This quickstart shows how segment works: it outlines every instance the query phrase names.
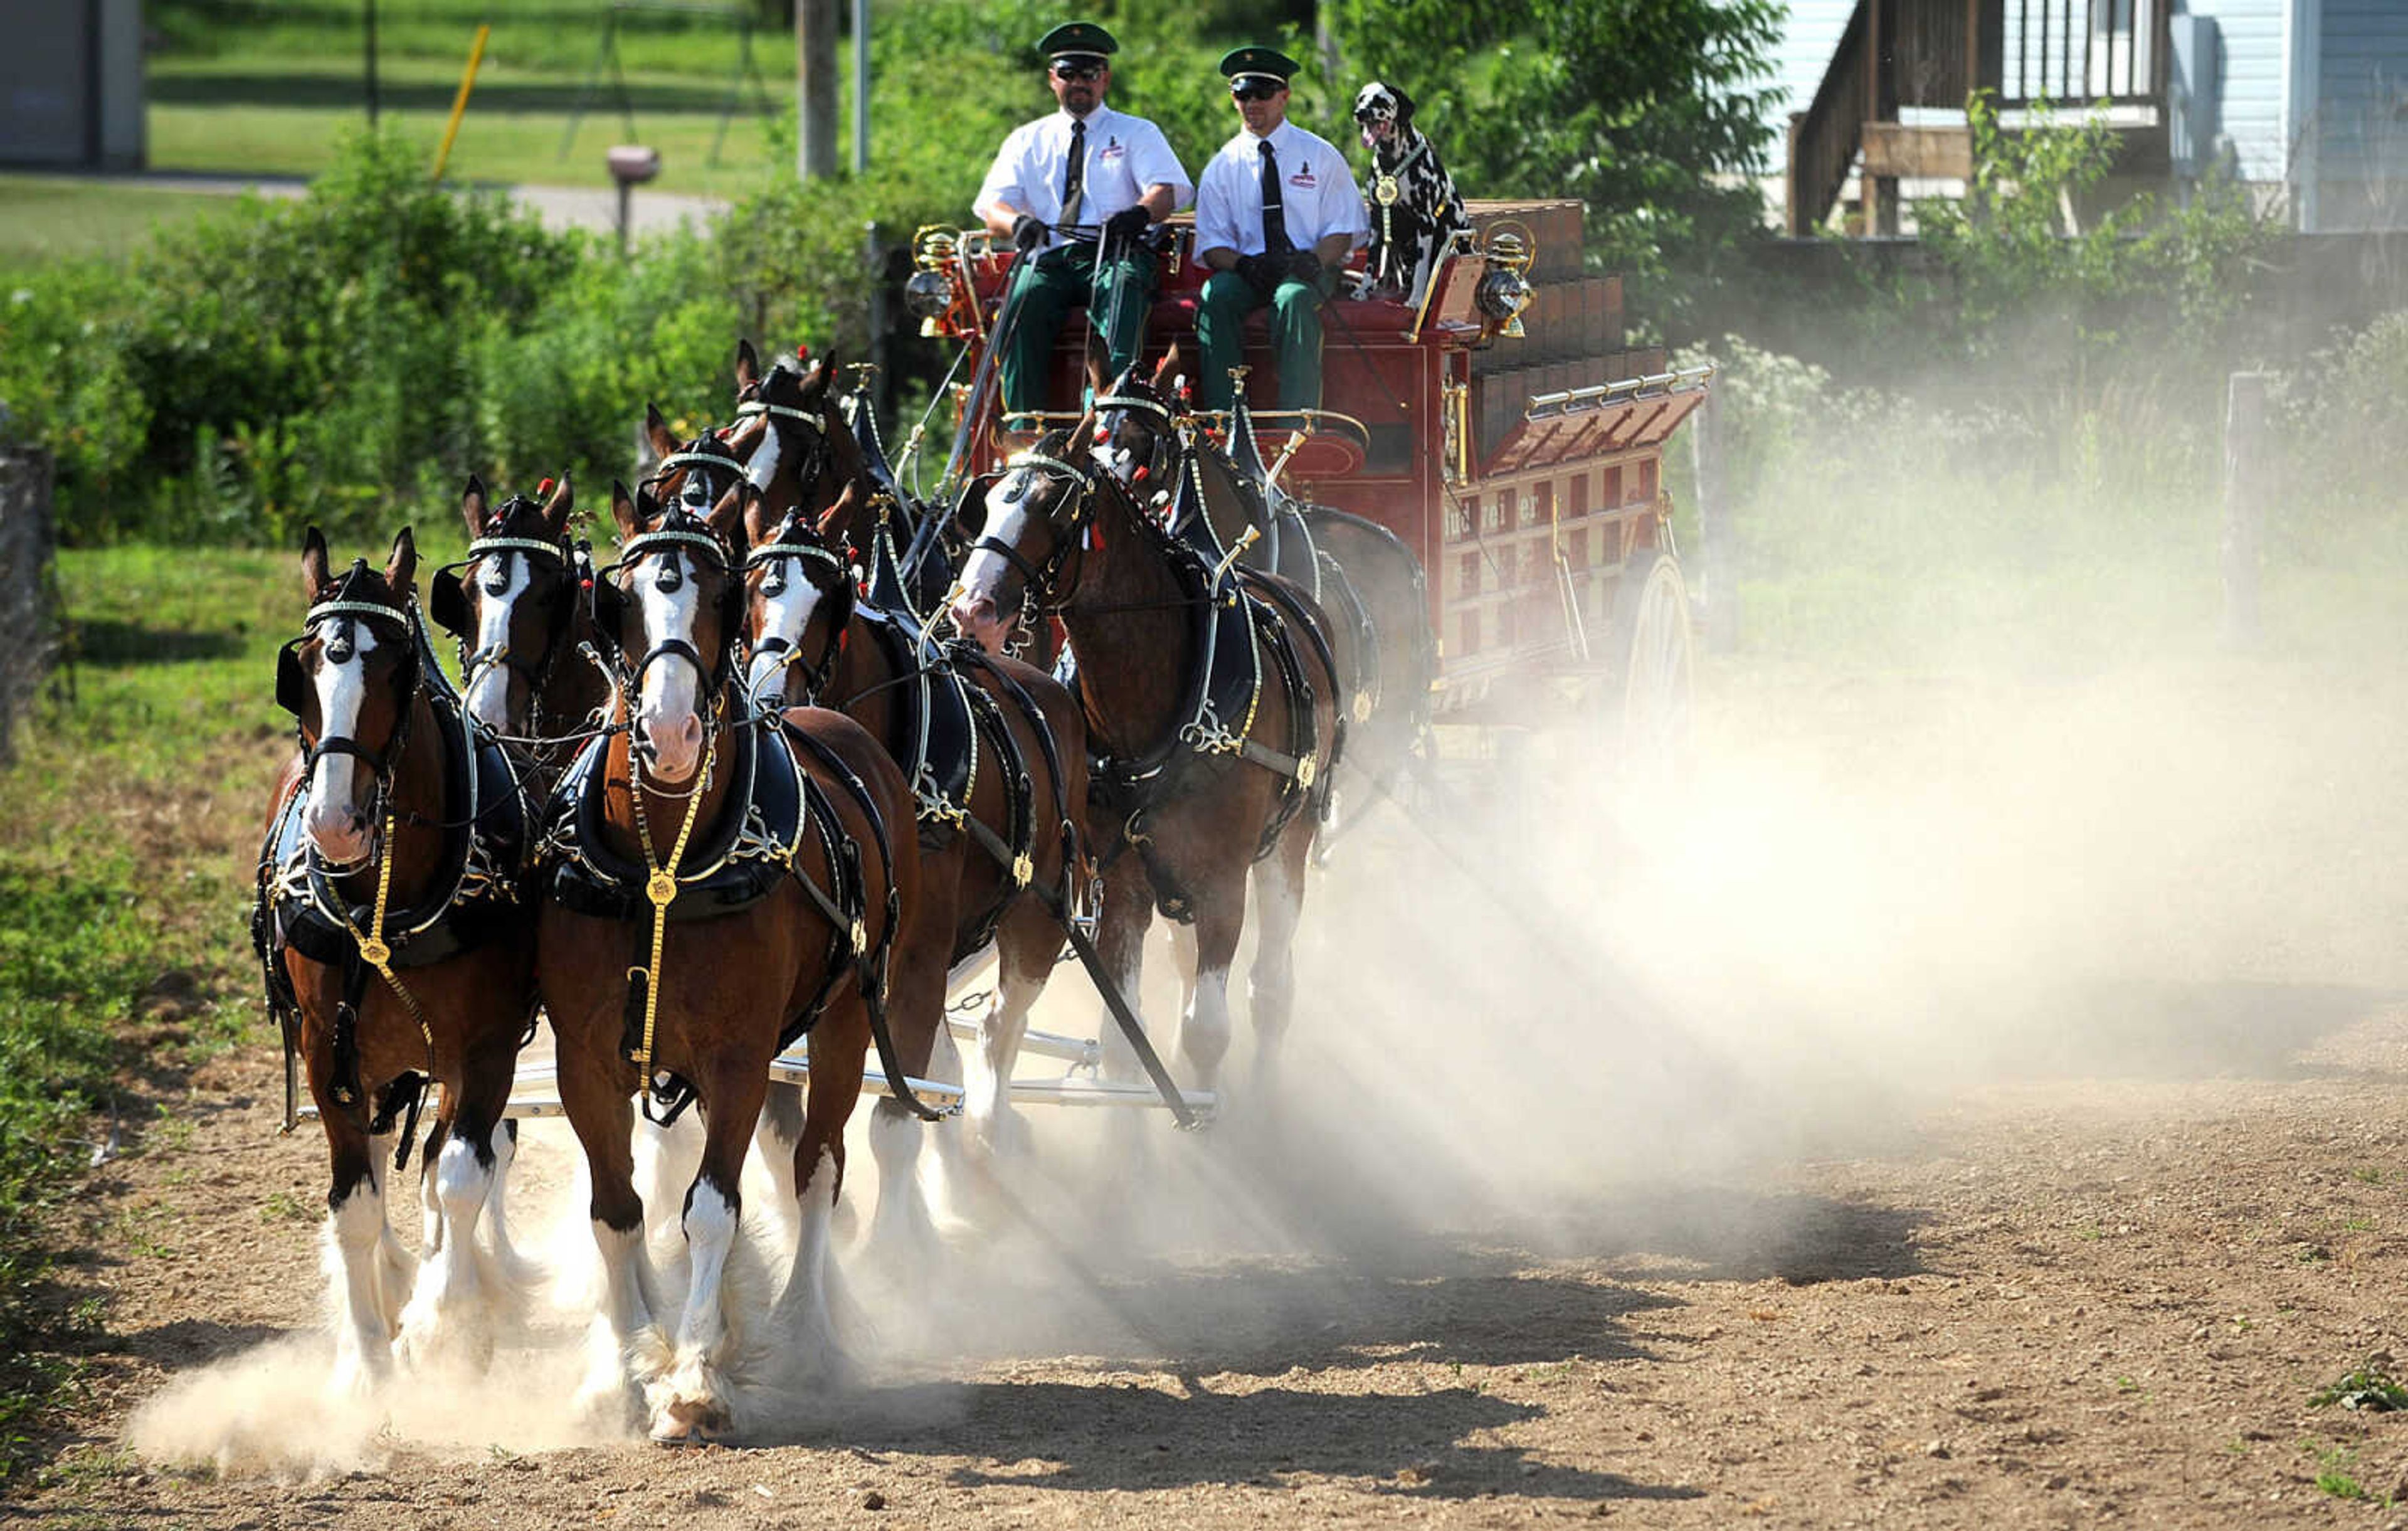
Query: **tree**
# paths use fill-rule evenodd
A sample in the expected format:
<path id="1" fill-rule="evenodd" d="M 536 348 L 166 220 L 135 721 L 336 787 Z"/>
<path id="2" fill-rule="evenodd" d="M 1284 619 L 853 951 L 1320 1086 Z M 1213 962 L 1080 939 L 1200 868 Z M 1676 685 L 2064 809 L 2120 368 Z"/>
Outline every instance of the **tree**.
<path id="1" fill-rule="evenodd" d="M 1330 17 L 1349 77 L 1400 84 L 1417 102 L 1418 116 L 1468 195 L 1578 197 L 1587 204 L 1588 253 L 1592 265 L 1641 277 L 1705 277 L 1720 254 L 1762 226 L 1762 195 L 1753 178 L 1761 171 L 1773 97 L 1770 54 L 1786 7 L 1778 0 L 1329 0 Z"/>

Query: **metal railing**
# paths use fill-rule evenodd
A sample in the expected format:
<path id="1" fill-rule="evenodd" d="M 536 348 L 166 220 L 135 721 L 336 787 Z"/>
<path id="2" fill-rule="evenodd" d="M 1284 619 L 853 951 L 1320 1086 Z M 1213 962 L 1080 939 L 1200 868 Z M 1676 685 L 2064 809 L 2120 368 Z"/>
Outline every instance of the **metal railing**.
<path id="1" fill-rule="evenodd" d="M 1852 171 L 1869 122 L 1897 122 L 1901 107 L 1961 110 L 1973 90 L 1989 91 L 2003 110 L 2020 110 L 2046 101 L 2077 107 L 2102 101 L 2114 106 L 2163 106 L 2169 77 L 2172 0 L 1857 0 L 1811 106 L 1791 117 L 1788 221 L 1792 235 L 1806 235 L 1828 214 Z"/>

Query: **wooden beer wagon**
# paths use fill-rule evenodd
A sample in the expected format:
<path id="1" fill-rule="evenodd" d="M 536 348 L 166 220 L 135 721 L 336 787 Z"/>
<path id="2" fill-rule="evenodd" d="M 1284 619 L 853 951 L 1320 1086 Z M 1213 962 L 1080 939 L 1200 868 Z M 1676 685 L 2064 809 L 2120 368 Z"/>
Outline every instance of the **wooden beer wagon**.
<path id="1" fill-rule="evenodd" d="M 1324 308 L 1324 407 L 1296 413 L 1270 408 L 1276 386 L 1259 314 L 1248 325 L 1246 393 L 1256 431 L 1287 494 L 1369 518 L 1396 533 L 1418 556 L 1428 577 L 1428 616 L 1440 655 L 1431 705 L 1436 722 L 1527 722 L 1564 691 L 1603 713 L 1625 751 L 1671 748 L 1686 726 L 1692 681 L 1691 617 L 1661 471 L 1666 441 L 1705 397 L 1712 369 L 1670 370 L 1662 350 L 1624 347 L 1621 279 L 1583 271 L 1581 203 L 1570 200 L 1469 203 L 1472 229 L 1458 236 L 1422 306 L 1337 298 Z M 1010 251 L 982 231 L 921 230 L 908 301 L 929 333 L 966 343 L 974 370 L 996 326 Z M 958 390 L 955 475 L 993 469 L 1040 428 L 1075 420 L 1088 326 L 1074 313 L 1058 340 L 1047 411 L 1004 420 L 993 388 Z M 1149 358 L 1176 342 L 1194 358 L 1194 308 L 1207 271 L 1191 257 L 1192 225 L 1184 216 L 1168 224 L 1159 293 L 1146 333 Z"/>

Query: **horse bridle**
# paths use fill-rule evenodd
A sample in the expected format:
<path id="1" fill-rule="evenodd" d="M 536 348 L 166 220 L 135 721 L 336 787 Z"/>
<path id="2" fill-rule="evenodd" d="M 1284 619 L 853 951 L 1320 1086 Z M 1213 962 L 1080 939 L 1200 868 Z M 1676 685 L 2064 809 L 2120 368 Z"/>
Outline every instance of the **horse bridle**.
<path id="1" fill-rule="evenodd" d="M 809 494 L 817 481 L 829 451 L 827 428 L 822 416 L 811 410 L 755 399 L 740 400 L 736 410 L 738 419 L 764 417 L 767 429 L 777 449 L 765 466 L 759 465 L 758 448 L 754 463 L 747 464 L 747 478 L 765 494 L 784 461 L 786 447 L 782 421 L 791 421 L 810 430 L 813 451 L 798 472 L 797 507 L 809 515 Z M 721 431 L 720 439 L 724 442 L 729 426 Z"/>
<path id="2" fill-rule="evenodd" d="M 363 563 L 347 573 L 327 599 L 313 604 L 306 612 L 301 634 L 279 650 L 277 701 L 294 715 L 304 752 L 302 780 L 309 780 L 322 758 L 346 754 L 363 762 L 369 769 L 376 786 L 367 815 L 374 822 L 378 806 L 389 795 L 393 770 L 408 744 L 413 704 L 423 679 L 409 612 L 406 607 L 381 601 L 361 599 L 350 593 L 366 570 Z M 327 649 L 352 644 L 347 624 L 356 622 L 388 622 L 394 626 L 405 657 L 396 674 L 396 723 L 383 751 L 372 751 L 350 736 L 323 735 L 314 743 L 308 739 L 301 717 L 301 694 L 308 684 L 297 652 L 321 622 L 343 623 L 326 641 Z"/>
<path id="3" fill-rule="evenodd" d="M 1094 474 L 1064 459 L 1028 448 L 1007 461 L 1007 470 L 1044 469 L 1064 474 L 1079 486 L 1068 522 L 1057 521 L 1058 506 L 1049 508 L 1044 520 L 1056 531 L 1055 544 L 1041 565 L 1032 564 L 1018 549 L 989 533 L 983 533 L 968 550 L 971 554 L 982 550 L 995 552 L 1024 579 L 1024 607 L 1033 603 L 1039 614 L 1056 615 L 1066 608 L 1068 594 L 1057 591 L 1057 583 L 1070 557 L 1083 553 L 1082 534 L 1094 519 L 1097 487 Z M 1033 492 L 1033 486 L 1022 490 L 1024 494 Z"/>
<path id="4" fill-rule="evenodd" d="M 1168 453 L 1173 466 L 1183 445 L 1180 434 L 1181 413 L 1167 400 L 1153 396 L 1149 385 L 1130 379 L 1127 385 L 1130 391 L 1100 395 L 1093 400 L 1093 407 L 1099 414 L 1108 408 L 1150 415 L 1161 421 L 1161 429 L 1154 434 L 1147 462 L 1126 476 L 1114 473 L 1134 494 L 1140 475 L 1158 482 L 1166 470 L 1165 456 Z M 1097 437 L 1109 438 L 1110 428 L 1098 421 Z"/>
<path id="5" fill-rule="evenodd" d="M 693 665 L 707 699 L 707 720 L 715 723 L 726 686 L 735 629 L 740 612 L 741 582 L 737 577 L 738 561 L 725 543 L 681 502 L 663 507 L 664 524 L 652 530 L 641 532 L 620 545 L 618 560 L 596 573 L 599 579 L 616 576 L 652 553 L 681 548 L 697 549 L 715 563 L 726 587 L 721 594 L 720 652 L 715 663 L 707 664 L 695 645 L 681 636 L 666 638 L 649 648 L 630 670 L 624 663 L 624 651 L 616 623 L 596 626 L 622 662 L 613 666 L 622 704 L 629 715 L 629 727 L 638 744 L 644 742 L 635 703 L 650 667 L 665 658 L 681 659 Z M 645 481 L 651 485 L 669 468 L 694 464 L 733 467 L 733 459 L 689 449 L 663 459 L 658 471 Z"/>
<path id="6" fill-rule="evenodd" d="M 851 619 L 854 595 L 849 562 L 838 552 L 815 541 L 787 541 L 784 535 L 790 526 L 810 527 L 810 518 L 799 508 L 790 512 L 770 540 L 752 549 L 745 557 L 744 569 L 765 568 L 764 592 L 772 595 L 782 593 L 785 571 L 781 565 L 787 559 L 824 565 L 837 573 L 833 586 L 819 588 L 839 595 L 839 605 L 831 611 L 830 626 L 833 636 L 817 665 L 804 665 L 805 700 L 815 706 L 842 651 L 845 632 Z M 754 650 L 759 654 L 783 654 L 773 675 L 801 662 L 800 642 L 789 640 L 781 634 L 766 637 Z"/>
<path id="7" fill-rule="evenodd" d="M 538 709 L 566 641 L 575 608 L 574 590 L 580 579 L 574 551 L 566 537 L 558 540 L 495 535 L 471 540 L 461 562 L 437 571 L 437 575 L 470 569 L 485 556 L 519 552 L 527 558 L 531 568 L 538 558 L 555 564 L 571 586 L 572 598 L 562 602 L 550 622 L 549 638 L 541 663 L 531 665 L 515 652 L 506 632 L 501 641 L 469 652 L 466 636 L 459 637 L 463 696 L 472 694 L 487 671 L 497 665 L 519 677 L 528 688 L 532 708 Z M 503 526 L 519 508 L 535 504 L 525 496 L 515 496 L 496 510 L 487 524 Z M 531 713 L 531 724 L 540 733 L 541 718 Z M 488 580 L 482 586 L 487 596 L 498 594 Z"/>

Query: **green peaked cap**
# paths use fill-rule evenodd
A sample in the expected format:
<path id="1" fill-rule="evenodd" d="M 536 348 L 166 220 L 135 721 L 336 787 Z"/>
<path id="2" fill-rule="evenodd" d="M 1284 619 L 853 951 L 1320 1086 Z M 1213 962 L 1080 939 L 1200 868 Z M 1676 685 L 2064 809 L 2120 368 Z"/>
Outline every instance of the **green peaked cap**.
<path id="1" fill-rule="evenodd" d="M 1067 54 L 1080 54 L 1105 57 L 1117 51 L 1117 43 L 1111 34 L 1100 25 L 1091 21 L 1078 21 L 1058 25 L 1047 33 L 1036 45 L 1039 55 L 1049 60 Z"/>
<path id="2" fill-rule="evenodd" d="M 1286 82 L 1301 68 L 1297 62 L 1274 49 L 1249 46 L 1232 50 L 1222 58 L 1219 66 L 1221 74 L 1233 79 L 1246 75 L 1267 76 Z"/>

